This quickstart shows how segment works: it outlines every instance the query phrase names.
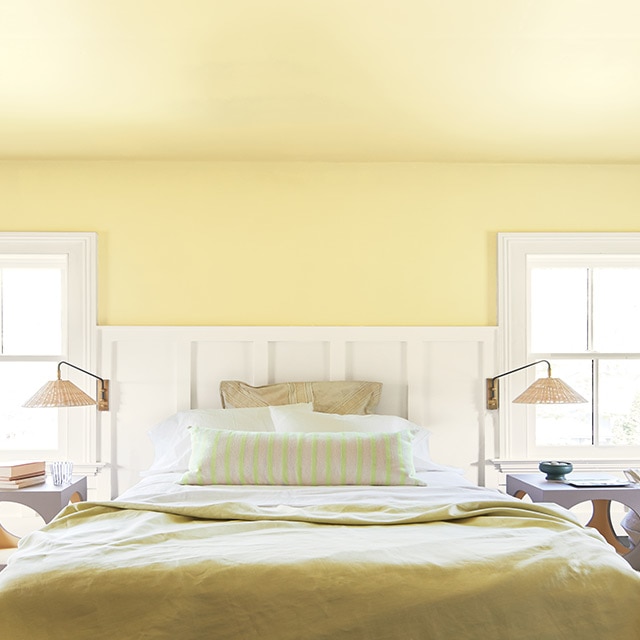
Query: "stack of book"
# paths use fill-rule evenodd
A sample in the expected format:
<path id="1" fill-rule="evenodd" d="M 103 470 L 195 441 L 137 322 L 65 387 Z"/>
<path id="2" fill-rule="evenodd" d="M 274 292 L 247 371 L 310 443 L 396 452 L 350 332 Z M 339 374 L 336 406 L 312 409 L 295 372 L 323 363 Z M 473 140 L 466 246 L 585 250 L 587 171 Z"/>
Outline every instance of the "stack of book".
<path id="1" fill-rule="evenodd" d="M 41 483 L 45 481 L 46 468 L 44 461 L 8 461 L 6 462 L 0 462 L 0 490 L 11 489 L 17 489 Z"/>

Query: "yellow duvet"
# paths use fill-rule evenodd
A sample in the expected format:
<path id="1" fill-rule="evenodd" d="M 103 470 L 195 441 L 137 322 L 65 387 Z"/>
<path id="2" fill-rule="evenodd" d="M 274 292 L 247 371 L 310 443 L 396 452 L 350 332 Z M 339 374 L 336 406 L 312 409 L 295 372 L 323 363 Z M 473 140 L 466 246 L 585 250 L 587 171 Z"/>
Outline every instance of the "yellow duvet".
<path id="1" fill-rule="evenodd" d="M 47 526 L 25 538 L 0 577 L 0 637 L 13 640 L 117 640 L 142 639 L 201 640 L 207 639 L 260 640 L 464 640 L 469 639 L 548 640 L 566 637 L 600 640 L 640 637 L 640 577 L 594 530 L 582 528 L 569 513 L 551 506 L 526 504 L 490 490 L 414 487 L 342 491 L 318 487 L 307 498 L 295 488 L 234 500 L 232 493 L 174 489 L 137 500 L 71 505 Z"/>

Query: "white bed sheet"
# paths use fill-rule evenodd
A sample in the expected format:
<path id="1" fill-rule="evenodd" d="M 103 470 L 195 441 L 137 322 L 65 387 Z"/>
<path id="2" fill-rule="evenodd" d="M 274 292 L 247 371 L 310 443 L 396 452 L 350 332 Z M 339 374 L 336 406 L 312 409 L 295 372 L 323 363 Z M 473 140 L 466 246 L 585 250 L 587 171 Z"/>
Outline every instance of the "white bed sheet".
<path id="1" fill-rule="evenodd" d="M 372 486 L 368 485 L 330 486 L 213 485 L 179 485 L 181 473 L 156 474 L 142 478 L 138 483 L 121 494 L 116 500 L 121 502 L 142 503 L 159 505 L 178 504 L 194 505 L 199 504 L 241 503 L 261 507 L 271 507 L 285 505 L 298 508 L 331 504 L 372 504 L 403 507 L 461 500 L 471 501 L 485 499 L 512 501 L 516 499 L 497 490 L 476 486 L 455 470 L 421 472 L 416 475 L 426 482 L 427 486 Z"/>
<path id="2" fill-rule="evenodd" d="M 408 488 L 413 490 L 418 487 L 353 485 L 343 486 L 296 486 L 264 485 L 179 485 L 183 473 L 168 472 L 143 476 L 139 482 L 122 493 L 116 500 L 133 501 L 160 494 L 175 495 L 191 492 L 195 495 L 206 493 L 212 496 L 219 496 L 220 500 L 235 499 L 240 495 L 257 504 L 264 504 L 263 500 L 267 500 L 270 505 L 275 496 L 326 496 L 328 491 L 333 499 L 342 494 L 351 494 L 355 492 L 361 495 L 365 494 L 378 495 L 382 493 L 401 493 Z M 416 473 L 416 476 L 425 481 L 428 487 L 453 487 L 460 486 L 471 487 L 475 486 L 454 468 L 441 471 L 428 471 Z"/>

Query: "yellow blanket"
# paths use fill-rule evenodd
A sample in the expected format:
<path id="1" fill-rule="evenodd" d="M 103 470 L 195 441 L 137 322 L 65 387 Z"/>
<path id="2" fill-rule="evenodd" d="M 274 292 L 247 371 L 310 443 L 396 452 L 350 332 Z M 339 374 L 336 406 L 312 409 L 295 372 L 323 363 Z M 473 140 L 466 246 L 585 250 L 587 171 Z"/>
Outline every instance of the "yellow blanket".
<path id="1" fill-rule="evenodd" d="M 9 640 L 117 640 L 160 639 L 183 640 L 225 639 L 242 640 L 464 640 L 469 639 L 548 640 L 566 637 L 600 640 L 640 637 L 640 577 L 598 536 L 555 508 L 500 499 L 471 501 L 460 504 L 408 504 L 403 507 L 380 504 L 264 507 L 240 503 L 207 504 L 81 503 L 69 507 L 50 524 L 26 538 L 0 577 L 0 636 Z"/>

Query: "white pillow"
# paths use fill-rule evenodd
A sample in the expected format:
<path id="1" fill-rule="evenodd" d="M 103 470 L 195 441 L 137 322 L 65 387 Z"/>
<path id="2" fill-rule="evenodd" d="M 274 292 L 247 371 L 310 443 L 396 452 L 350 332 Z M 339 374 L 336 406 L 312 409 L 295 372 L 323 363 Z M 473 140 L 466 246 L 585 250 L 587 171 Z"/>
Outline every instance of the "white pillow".
<path id="1" fill-rule="evenodd" d="M 285 433 L 215 430 L 199 427 L 191 427 L 192 453 L 188 470 L 180 480 L 181 484 L 320 486 L 341 485 L 424 485 L 425 482 L 416 477 L 412 459 L 412 434 L 408 431 L 377 433 Z"/>
<path id="2" fill-rule="evenodd" d="M 301 433 L 344 432 L 377 433 L 391 433 L 406 430 L 412 431 L 413 437 L 413 447 L 414 463 L 416 471 L 440 470 L 446 468 L 433 462 L 430 457 L 429 450 L 429 438 L 430 432 L 426 429 L 399 416 L 371 414 L 367 415 L 347 415 L 312 412 L 298 410 L 297 405 L 269 406 L 276 433 L 286 433 L 303 432 Z"/>
<path id="3" fill-rule="evenodd" d="M 237 431 L 274 431 L 274 427 L 268 407 L 198 410 L 190 410 L 179 412 L 151 428 L 149 435 L 154 447 L 155 456 L 154 461 L 148 470 L 141 472 L 141 476 L 170 472 L 184 472 L 188 469 L 191 452 L 191 439 L 188 428 L 192 425 L 212 429 L 225 429 Z M 294 405 L 300 413 L 312 411 L 312 402 Z"/>

